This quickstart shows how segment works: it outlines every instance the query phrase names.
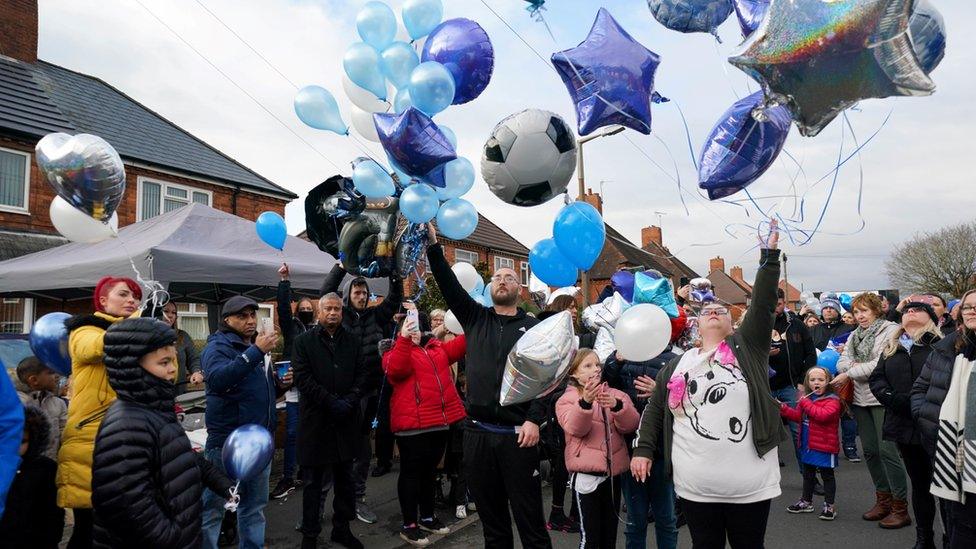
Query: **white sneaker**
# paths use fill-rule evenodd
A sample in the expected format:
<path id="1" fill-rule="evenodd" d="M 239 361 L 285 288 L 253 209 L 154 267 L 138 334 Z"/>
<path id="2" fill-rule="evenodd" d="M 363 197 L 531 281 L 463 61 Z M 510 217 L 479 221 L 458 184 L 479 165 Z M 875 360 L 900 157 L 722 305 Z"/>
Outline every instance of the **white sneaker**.
<path id="1" fill-rule="evenodd" d="M 460 519 L 465 519 L 467 516 L 467 509 L 465 505 L 458 505 L 456 508 L 455 518 Z"/>

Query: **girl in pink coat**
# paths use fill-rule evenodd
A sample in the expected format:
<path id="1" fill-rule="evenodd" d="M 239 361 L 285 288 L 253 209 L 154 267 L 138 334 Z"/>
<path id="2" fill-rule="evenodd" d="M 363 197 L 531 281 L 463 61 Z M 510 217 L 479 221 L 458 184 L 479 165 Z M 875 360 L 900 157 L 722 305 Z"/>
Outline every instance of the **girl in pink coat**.
<path id="1" fill-rule="evenodd" d="M 571 474 L 570 483 L 579 506 L 581 529 L 581 549 L 610 549 L 615 547 L 620 499 L 620 480 L 618 476 L 629 469 L 629 457 L 624 435 L 633 433 L 639 425 L 640 417 L 627 394 L 601 383 L 601 364 L 594 350 L 583 348 L 574 357 L 569 370 L 569 386 L 556 405 L 557 418 L 565 433 L 565 452 L 566 468 Z"/>

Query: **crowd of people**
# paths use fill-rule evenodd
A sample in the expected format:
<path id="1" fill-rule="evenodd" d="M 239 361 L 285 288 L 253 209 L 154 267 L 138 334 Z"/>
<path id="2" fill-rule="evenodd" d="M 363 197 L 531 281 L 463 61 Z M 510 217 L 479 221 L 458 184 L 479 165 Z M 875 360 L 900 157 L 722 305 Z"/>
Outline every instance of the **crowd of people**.
<path id="1" fill-rule="evenodd" d="M 317 547 L 328 494 L 333 493 L 330 540 L 341 547 L 363 548 L 349 526 L 355 520 L 373 524 L 379 519 L 366 500 L 368 478 L 392 474 L 395 447 L 399 456 L 397 487 L 402 541 L 422 547 L 451 529 L 436 513 L 443 502 L 458 520 L 477 511 L 487 548 L 514 547 L 513 523 L 524 548 L 551 548 L 551 535 L 578 535 L 580 548 L 615 548 L 621 522 L 627 549 L 648 547 L 648 527 L 653 520 L 655 547 L 674 549 L 685 523 L 695 549 L 763 547 L 772 500 L 781 494 L 781 474 L 795 469 L 803 481 L 799 499 L 780 512 L 814 513 L 827 522 L 838 516 L 837 460 L 864 461 L 876 491 L 876 502 L 861 517 L 889 530 L 916 525 L 916 549 L 936 548 L 936 522 L 942 522 L 943 548 L 976 548 L 976 438 L 965 427 L 976 418 L 976 394 L 970 381 L 976 354 L 976 290 L 951 304 L 938 294 L 917 294 L 892 305 L 874 293 L 857 294 L 847 308 L 831 296 L 823 297 L 820 310 L 791 311 L 779 282 L 780 256 L 775 225 L 762 248 L 751 304 L 740 316 L 720 301 L 689 302 L 687 287 L 676 290 L 681 312 L 672 322 L 671 344 L 657 358 L 630 362 L 579 323 L 577 299 L 560 295 L 536 316 L 519 306 L 523 290 L 518 273 L 503 267 L 491 274 L 491 308 L 479 304 L 459 283 L 432 228 L 426 255 L 430 271 L 461 330 L 451 333 L 442 310 L 423 311 L 403 297 L 403 281 L 393 274 L 385 300 L 371 305 L 367 279 L 349 276 L 339 263 L 326 277 L 319 299 L 294 299 L 287 264 L 278 271 L 277 330 L 258 319 L 259 303 L 242 295 L 221 304 L 219 326 L 199 355 L 188 333 L 178 329 L 175 304 L 166 304 L 158 319 L 141 316 L 142 289 L 134 280 L 105 277 L 95 287 L 92 314 L 74 316 L 66 323 L 72 367 L 66 400 L 57 373 L 33 356 L 15 369 L 24 422 L 20 463 L 0 513 L 0 545 L 7 547 L 58 547 L 69 510 L 73 527 L 67 547 L 216 547 L 231 527 L 241 548 L 264 547 L 267 502 L 302 490 L 297 529 L 303 547 Z M 499 399 L 507 356 L 522 335 L 547 316 L 570 311 L 579 341 L 561 388 L 526 403 L 502 406 Z M 220 455 L 236 428 L 254 423 L 274 432 L 282 399 L 285 423 L 280 479 L 271 487 L 271 464 L 244 482 L 231 481 Z M 207 440 L 202 453 L 195 453 L 174 410 L 174 400 L 188 384 L 205 383 Z M 539 460 L 548 460 L 553 497 L 544 503 Z M 782 457 L 778 448 L 791 439 L 794 452 Z M 442 478 L 450 481 L 449 495 L 442 494 Z"/>

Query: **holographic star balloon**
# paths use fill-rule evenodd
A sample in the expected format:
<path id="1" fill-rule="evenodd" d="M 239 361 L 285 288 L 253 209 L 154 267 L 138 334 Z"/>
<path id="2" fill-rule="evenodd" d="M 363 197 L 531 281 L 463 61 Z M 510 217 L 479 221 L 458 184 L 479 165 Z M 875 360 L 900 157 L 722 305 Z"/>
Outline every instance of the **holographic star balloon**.
<path id="1" fill-rule="evenodd" d="M 553 54 L 551 59 L 568 90 L 576 107 L 579 135 L 584 136 L 601 127 L 612 125 L 622 125 L 649 135 L 651 128 L 650 104 L 654 96 L 654 74 L 660 62 L 659 56 L 636 41 L 618 24 L 606 9 L 600 8 L 595 21 L 586 39 L 576 47 Z"/>
<path id="2" fill-rule="evenodd" d="M 934 82 L 926 75 L 912 49 L 908 31 L 913 0 L 772 0 L 767 14 L 761 25 L 729 60 L 760 83 L 765 93 L 767 106 L 781 104 L 788 107 L 802 135 L 815 136 L 844 110 L 864 99 L 894 96 L 919 96 L 931 94 L 935 88 Z"/>

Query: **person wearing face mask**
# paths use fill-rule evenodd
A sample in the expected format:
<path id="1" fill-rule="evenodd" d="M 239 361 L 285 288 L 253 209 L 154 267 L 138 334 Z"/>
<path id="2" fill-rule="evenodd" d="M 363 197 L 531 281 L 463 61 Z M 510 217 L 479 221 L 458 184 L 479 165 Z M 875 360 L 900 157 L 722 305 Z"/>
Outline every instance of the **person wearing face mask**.
<path id="1" fill-rule="evenodd" d="M 175 302 L 167 302 L 164 306 L 162 312 L 162 320 L 176 332 L 177 336 L 176 344 L 177 348 L 178 373 L 177 380 L 177 395 L 186 392 L 186 383 L 197 385 L 203 381 L 203 375 L 200 363 L 200 359 L 191 336 L 186 332 L 178 328 L 178 310 Z"/>
<path id="2" fill-rule="evenodd" d="M 68 547 L 74 549 L 91 547 L 94 525 L 91 505 L 92 455 L 96 436 L 103 417 L 117 395 L 108 380 L 104 362 L 103 341 L 106 330 L 114 324 L 138 313 L 143 291 L 134 280 L 127 278 L 103 277 L 96 285 L 93 297 L 95 314 L 73 316 L 64 323 L 68 331 L 68 349 L 72 364 L 72 393 L 67 412 L 67 421 L 58 455 L 58 506 L 73 510 L 75 524 Z"/>
<path id="3" fill-rule="evenodd" d="M 99 547 L 146 547 L 179 549 L 200 546 L 202 541 L 201 498 L 204 484 L 227 500 L 231 495 L 232 481 L 213 465 L 197 457 L 174 411 L 175 387 L 178 372 L 176 334 L 167 324 L 150 318 L 137 318 L 119 321 L 107 330 L 104 337 L 105 364 L 109 382 L 118 395 L 102 421 L 95 443 L 93 463 L 92 498 L 94 513 L 94 546 Z"/>

